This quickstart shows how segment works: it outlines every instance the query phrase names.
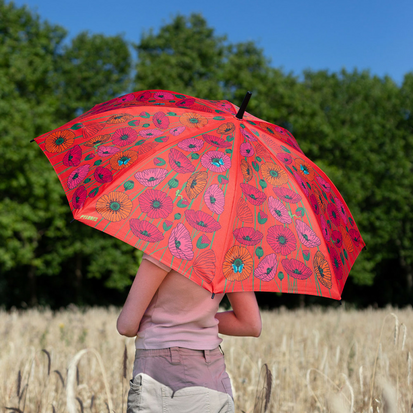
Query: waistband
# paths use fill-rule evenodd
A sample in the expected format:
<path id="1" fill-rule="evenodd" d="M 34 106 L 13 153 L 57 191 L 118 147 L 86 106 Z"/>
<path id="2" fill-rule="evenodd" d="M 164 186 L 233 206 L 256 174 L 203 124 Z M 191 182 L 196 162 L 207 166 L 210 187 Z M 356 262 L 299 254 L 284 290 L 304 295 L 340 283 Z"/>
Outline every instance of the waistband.
<path id="1" fill-rule="evenodd" d="M 181 364 L 183 358 L 187 357 L 191 357 L 204 358 L 206 362 L 210 362 L 211 360 L 219 358 L 223 356 L 223 352 L 221 346 L 220 346 L 212 350 L 199 350 L 191 349 L 180 347 L 173 347 L 161 349 L 136 349 L 135 358 L 150 357 L 165 357 L 169 359 L 172 364 Z"/>

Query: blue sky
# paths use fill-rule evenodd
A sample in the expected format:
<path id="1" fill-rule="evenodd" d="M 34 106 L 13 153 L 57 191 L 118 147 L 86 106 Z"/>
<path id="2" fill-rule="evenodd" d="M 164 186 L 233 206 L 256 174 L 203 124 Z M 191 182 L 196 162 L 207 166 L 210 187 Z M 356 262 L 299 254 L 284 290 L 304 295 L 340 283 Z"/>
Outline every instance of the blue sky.
<path id="1" fill-rule="evenodd" d="M 118 0 L 117 2 L 105 0 L 18 0 L 14 2 L 19 6 L 26 4 L 50 22 L 65 27 L 71 37 L 84 30 L 109 35 L 123 33 L 126 40 L 138 42 L 142 33 L 152 28 L 156 30 L 178 13 L 187 15 L 193 12 L 200 12 L 219 35 L 226 34 L 231 43 L 253 40 L 262 48 L 274 67 L 281 67 L 285 71 L 298 75 L 305 69 L 338 71 L 343 67 L 348 70 L 367 69 L 379 76 L 389 75 L 398 83 L 402 82 L 404 74 L 413 70 L 413 0 L 407 0 L 306 0 L 254 1 L 213 0 L 200 2 L 186 0 L 164 1 Z"/>

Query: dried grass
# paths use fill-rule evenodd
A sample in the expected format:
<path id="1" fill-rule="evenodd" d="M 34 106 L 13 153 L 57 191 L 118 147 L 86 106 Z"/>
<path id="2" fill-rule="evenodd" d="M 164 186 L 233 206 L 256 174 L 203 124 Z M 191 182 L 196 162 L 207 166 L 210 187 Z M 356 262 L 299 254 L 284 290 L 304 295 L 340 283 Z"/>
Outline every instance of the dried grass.
<path id="1" fill-rule="evenodd" d="M 222 345 L 225 353 L 227 369 L 232 379 L 237 412 L 299 412 L 342 413 L 411 412 L 413 390 L 412 365 L 413 344 L 411 333 L 413 326 L 413 312 L 411 308 L 400 310 L 395 309 L 354 311 L 341 308 L 336 310 L 327 309 L 263 312 L 263 331 L 260 339 L 248 338 L 226 337 Z M 105 309 L 93 308 L 83 312 L 74 307 L 63 311 L 36 310 L 0 312 L 0 412 L 46 413 L 81 412 L 96 413 L 125 411 L 129 379 L 132 373 L 132 360 L 128 359 L 128 354 L 134 354 L 134 341 L 117 335 L 115 324 L 119 309 L 113 308 Z"/>

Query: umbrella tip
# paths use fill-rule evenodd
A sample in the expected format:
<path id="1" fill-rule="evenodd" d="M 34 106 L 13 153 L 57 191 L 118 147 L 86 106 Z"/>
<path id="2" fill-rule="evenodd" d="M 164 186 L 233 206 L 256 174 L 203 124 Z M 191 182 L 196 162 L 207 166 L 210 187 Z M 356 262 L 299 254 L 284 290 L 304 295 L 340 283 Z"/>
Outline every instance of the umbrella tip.
<path id="1" fill-rule="evenodd" d="M 243 101 L 236 116 L 238 119 L 242 119 L 244 115 L 245 111 L 251 97 L 252 93 L 253 92 L 248 91 L 245 96 Z"/>

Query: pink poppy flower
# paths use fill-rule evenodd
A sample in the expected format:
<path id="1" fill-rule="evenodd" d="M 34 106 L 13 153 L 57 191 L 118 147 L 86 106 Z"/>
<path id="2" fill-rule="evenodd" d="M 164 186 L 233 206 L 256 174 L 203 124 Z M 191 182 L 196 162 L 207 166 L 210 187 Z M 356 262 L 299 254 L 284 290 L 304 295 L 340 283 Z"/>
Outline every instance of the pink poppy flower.
<path id="1" fill-rule="evenodd" d="M 312 273 L 311 269 L 306 266 L 302 262 L 295 259 L 283 259 L 281 262 L 286 272 L 292 277 L 299 280 L 304 280 L 308 278 L 312 275 Z"/>
<path id="2" fill-rule="evenodd" d="M 290 154 L 286 153 L 278 153 L 277 152 L 276 157 L 285 164 L 290 165 L 293 161 L 293 160 Z"/>
<path id="3" fill-rule="evenodd" d="M 349 232 L 350 237 L 354 244 L 355 245 L 357 246 L 360 242 L 361 238 L 360 234 L 357 230 L 353 229 L 350 229 Z"/>
<path id="4" fill-rule="evenodd" d="M 255 245 L 261 242 L 263 235 L 260 231 L 254 230 L 254 228 L 246 227 L 241 227 L 243 228 L 238 228 L 233 231 L 233 234 L 237 241 L 244 245 L 250 246 Z"/>
<path id="5" fill-rule="evenodd" d="M 163 130 L 155 129 L 142 129 L 141 131 L 140 129 L 139 135 L 145 138 L 155 138 L 165 133 Z"/>
<path id="6" fill-rule="evenodd" d="M 210 240 L 204 233 L 201 237 L 201 244 L 205 244 L 209 245 L 211 241 Z"/>
<path id="7" fill-rule="evenodd" d="M 97 152 L 97 154 L 101 157 L 107 157 L 111 156 L 120 151 L 120 149 L 116 147 L 112 146 L 106 147 L 108 146 L 99 146 Z"/>
<path id="8" fill-rule="evenodd" d="M 166 100 L 173 100 L 174 98 L 173 94 L 169 92 L 164 91 L 154 92 L 154 97 L 155 99 Z"/>
<path id="9" fill-rule="evenodd" d="M 220 101 L 217 105 L 221 109 L 228 112 L 233 113 L 233 108 L 231 104 L 229 103 Z"/>
<path id="10" fill-rule="evenodd" d="M 328 214 L 332 222 L 333 223 L 338 227 L 340 224 L 340 216 L 336 207 L 334 204 L 328 204 L 327 209 Z"/>
<path id="11" fill-rule="evenodd" d="M 297 203 L 302 199 L 300 195 L 297 193 L 287 188 L 281 187 L 274 187 L 273 190 L 274 192 L 277 196 L 279 198 L 283 201 L 290 203 Z"/>
<path id="12" fill-rule="evenodd" d="M 147 221 L 133 218 L 129 220 L 130 228 L 133 234 L 137 237 L 147 242 L 156 242 L 160 241 L 164 239 L 164 235 L 160 232 L 156 226 Z"/>
<path id="13" fill-rule="evenodd" d="M 313 210 L 316 215 L 320 214 L 319 213 L 319 206 L 317 200 L 317 199 L 314 194 L 311 194 L 310 197 L 310 203 Z"/>
<path id="14" fill-rule="evenodd" d="M 330 250 L 330 256 L 334 271 L 335 274 L 337 279 L 340 280 L 342 279 L 343 271 L 343 269 L 340 257 L 336 250 L 335 249 L 331 247 Z"/>
<path id="15" fill-rule="evenodd" d="M 177 102 L 176 101 L 176 106 L 179 107 L 188 107 L 192 106 L 195 102 L 195 99 L 193 98 L 186 98 L 181 100 Z"/>
<path id="16" fill-rule="evenodd" d="M 325 219 L 323 215 L 320 215 L 320 221 L 322 233 L 325 240 L 325 241 L 329 241 L 330 236 L 329 235 L 329 229 Z"/>
<path id="17" fill-rule="evenodd" d="M 210 211 L 214 213 L 219 215 L 224 211 L 225 199 L 224 193 L 218 184 L 213 184 L 205 191 L 204 198 L 206 205 Z"/>
<path id="18" fill-rule="evenodd" d="M 216 266 L 216 258 L 215 254 L 213 250 L 208 249 L 197 256 L 193 263 L 193 269 L 196 275 L 202 279 L 209 284 L 212 282 L 215 276 Z"/>
<path id="19" fill-rule="evenodd" d="M 347 222 L 347 216 L 344 204 L 339 198 L 335 197 L 334 196 L 335 203 L 343 221 L 343 222 Z"/>
<path id="20" fill-rule="evenodd" d="M 166 114 L 162 112 L 158 112 L 153 115 L 153 123 L 155 127 L 159 128 L 164 130 L 164 129 L 168 128 L 170 122 L 168 116 L 164 115 Z"/>
<path id="21" fill-rule="evenodd" d="M 333 244 L 338 248 L 341 248 L 342 246 L 343 238 L 341 232 L 336 230 L 333 230 L 331 236 Z"/>
<path id="22" fill-rule="evenodd" d="M 112 136 L 112 140 L 115 145 L 122 147 L 130 145 L 135 142 L 138 136 L 137 132 L 133 129 L 129 127 L 125 127 L 127 128 L 121 128 L 115 131 L 115 132 Z"/>
<path id="23" fill-rule="evenodd" d="M 270 196 L 268 200 L 268 202 L 269 210 L 272 216 L 278 221 L 284 224 L 291 224 L 292 220 L 287 209 L 281 201 L 271 196 Z"/>
<path id="24" fill-rule="evenodd" d="M 100 183 L 104 183 L 111 182 L 113 178 L 112 173 L 110 170 L 104 167 L 99 166 L 95 169 L 94 173 L 94 177 L 96 181 Z"/>
<path id="25" fill-rule="evenodd" d="M 167 218 L 173 209 L 173 203 L 171 198 L 165 193 L 159 190 L 148 189 L 138 197 L 139 204 L 141 211 L 147 213 L 148 218 Z"/>
<path id="26" fill-rule="evenodd" d="M 309 192 L 308 188 L 306 184 L 302 178 L 298 173 L 294 171 L 293 175 L 297 182 L 300 186 L 304 193 L 307 197 L 309 196 Z"/>
<path id="27" fill-rule="evenodd" d="M 180 127 L 176 127 L 170 130 L 170 134 L 174 135 L 172 136 L 177 136 L 181 134 L 186 128 L 185 126 L 178 126 Z"/>
<path id="28" fill-rule="evenodd" d="M 182 152 L 172 147 L 168 155 L 169 159 L 169 163 L 172 169 L 179 173 L 188 173 L 193 172 L 195 171 L 195 167 Z"/>
<path id="29" fill-rule="evenodd" d="M 255 135 L 244 129 L 241 129 L 241 132 L 242 134 L 247 140 L 252 141 L 257 141 L 257 139 Z"/>
<path id="30" fill-rule="evenodd" d="M 220 173 L 224 172 L 231 167 L 231 161 L 230 157 L 223 153 L 218 151 L 209 151 L 202 156 L 201 160 L 201 164 L 206 168 L 211 170 L 211 171 Z"/>
<path id="31" fill-rule="evenodd" d="M 82 151 L 79 145 L 75 145 L 77 146 L 72 147 L 65 155 L 63 159 L 63 164 L 66 166 L 73 166 L 75 167 L 79 165 L 81 160 L 82 155 Z"/>
<path id="32" fill-rule="evenodd" d="M 78 188 L 77 188 L 73 195 L 72 200 L 72 205 L 74 209 L 80 209 L 83 205 L 87 197 L 87 191 L 83 185 L 82 185 Z"/>
<path id="33" fill-rule="evenodd" d="M 316 178 L 321 187 L 327 192 L 330 192 L 331 188 L 331 185 L 325 180 L 320 176 L 317 176 Z"/>
<path id="34" fill-rule="evenodd" d="M 126 102 L 130 102 L 134 100 L 135 100 L 135 95 L 134 93 L 130 93 L 125 95 L 124 95 L 116 99 L 116 104 L 118 104 Z"/>
<path id="35" fill-rule="evenodd" d="M 185 212 L 185 216 L 189 224 L 194 228 L 201 231 L 209 233 L 214 232 L 220 229 L 221 225 L 213 217 L 202 211 L 186 210 Z"/>
<path id="36" fill-rule="evenodd" d="M 208 143 L 212 146 L 218 147 L 221 148 L 227 148 L 232 147 L 232 143 L 225 140 L 219 137 L 218 137 L 211 135 L 205 134 L 201 136 L 205 139 L 205 141 Z"/>
<path id="37" fill-rule="evenodd" d="M 281 225 L 277 225 L 269 228 L 267 234 L 267 241 L 275 253 L 279 253 L 283 255 L 289 255 L 292 251 L 296 250 L 296 240 L 292 231 L 288 228 Z"/>
<path id="38" fill-rule="evenodd" d="M 302 221 L 297 219 L 295 222 L 296 231 L 300 241 L 304 245 L 308 248 L 312 248 L 317 246 L 321 244 L 321 241 L 314 231 L 305 223 Z"/>
<path id="39" fill-rule="evenodd" d="M 204 143 L 203 140 L 195 138 L 189 138 L 183 140 L 178 143 L 178 147 L 183 150 L 191 152 L 196 152 L 203 148 Z"/>
<path id="40" fill-rule="evenodd" d="M 265 200 L 266 200 L 266 196 L 265 193 L 250 185 L 249 184 L 241 183 L 240 185 L 243 193 L 246 197 L 249 202 L 253 205 L 258 206 L 262 205 Z"/>
<path id="41" fill-rule="evenodd" d="M 144 91 L 146 92 L 140 94 L 136 96 L 136 100 L 143 102 L 149 100 L 151 96 L 151 92 L 147 91 Z"/>
<path id="42" fill-rule="evenodd" d="M 188 230 L 182 223 L 178 223 L 178 224 L 172 231 L 168 242 L 168 246 L 170 251 L 172 255 L 178 258 L 188 260 L 192 260 L 194 256 L 192 241 Z"/>
<path id="43" fill-rule="evenodd" d="M 253 147 L 250 142 L 245 142 L 240 145 L 240 152 L 242 156 L 249 157 L 253 156 L 255 152 Z"/>
<path id="44" fill-rule="evenodd" d="M 265 257 L 262 260 L 256 268 L 254 272 L 254 276 L 259 279 L 265 282 L 271 281 L 275 277 L 277 270 L 277 254 L 270 254 Z"/>
<path id="45" fill-rule="evenodd" d="M 73 189 L 79 185 L 87 175 L 89 173 L 90 165 L 86 164 L 88 165 L 83 165 L 74 170 L 70 175 L 67 181 L 67 185 L 69 189 Z"/>
<path id="46" fill-rule="evenodd" d="M 152 169 L 148 169 L 141 171 L 137 172 L 134 176 L 138 181 L 141 185 L 148 187 L 153 187 L 160 183 L 166 176 L 169 172 L 165 169 L 159 168 L 150 168 Z"/>

